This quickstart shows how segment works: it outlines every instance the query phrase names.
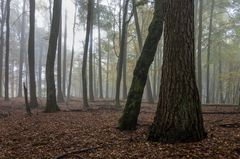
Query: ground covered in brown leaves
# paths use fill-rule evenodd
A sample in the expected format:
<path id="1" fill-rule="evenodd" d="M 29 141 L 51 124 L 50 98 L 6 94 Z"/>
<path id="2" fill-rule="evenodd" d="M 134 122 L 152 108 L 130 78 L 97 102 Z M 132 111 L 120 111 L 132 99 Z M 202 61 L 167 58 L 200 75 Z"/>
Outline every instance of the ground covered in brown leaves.
<path id="1" fill-rule="evenodd" d="M 62 112 L 51 114 L 44 114 L 41 109 L 34 111 L 31 117 L 26 116 L 22 100 L 19 99 L 8 103 L 0 101 L 0 159 L 19 158 L 26 159 L 31 158 L 35 159 L 42 158 L 80 158 L 78 159 L 100 158 L 104 159 L 111 158 L 120 158 L 124 159 L 131 158 L 144 158 L 148 159 L 152 158 L 156 159 L 161 158 L 204 158 L 202 159 L 213 158 L 240 158 L 240 115 L 236 114 L 204 114 L 205 127 L 208 133 L 208 138 L 201 142 L 196 143 L 178 144 L 164 144 L 149 142 L 147 140 L 148 127 L 152 122 L 154 115 L 155 106 L 144 104 L 139 120 L 139 125 L 137 131 L 129 132 L 121 132 L 116 129 L 116 123 L 121 114 L 121 111 L 113 110 L 113 102 L 100 101 L 91 104 L 92 109 L 89 111 L 81 111 L 81 102 L 76 100 L 71 102 L 67 107 L 65 104 L 61 105 Z M 213 108 L 204 108 L 204 112 L 219 111 L 219 109 Z M 220 111 L 235 111 L 235 109 L 225 108 Z"/>

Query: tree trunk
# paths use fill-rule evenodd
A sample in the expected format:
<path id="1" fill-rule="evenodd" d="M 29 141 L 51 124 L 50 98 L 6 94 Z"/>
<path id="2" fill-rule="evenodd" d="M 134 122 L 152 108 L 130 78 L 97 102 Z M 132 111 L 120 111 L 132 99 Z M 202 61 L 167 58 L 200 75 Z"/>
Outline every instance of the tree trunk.
<path id="1" fill-rule="evenodd" d="M 2 90 L 3 92 L 2 87 L 3 89 L 3 64 L 4 48 L 4 25 L 5 23 L 6 13 L 4 9 L 4 1 L 1 1 L 1 17 L 2 15 L 0 30 L 1 35 L 0 40 L 0 97 L 3 97 Z"/>
<path id="2" fill-rule="evenodd" d="M 223 94 L 223 84 L 222 79 L 219 79 L 218 85 L 219 85 L 219 102 L 223 104 L 224 103 Z M 219 72 L 218 75 L 219 73 L 219 78 L 221 77 L 222 73 L 222 62 L 221 49 L 219 49 L 219 58 L 218 56 L 219 62 Z"/>
<path id="3" fill-rule="evenodd" d="M 93 16 L 92 17 L 91 15 L 91 19 L 90 24 L 91 22 L 90 26 L 91 24 L 90 28 L 91 26 L 90 33 L 90 39 L 89 43 L 90 41 L 89 54 L 89 99 L 92 101 L 94 101 L 93 81 L 93 61 L 92 63 L 93 57 Z M 94 6 L 93 4 L 92 6 L 92 10 L 91 8 L 92 13 L 91 14 L 93 15 L 93 10 Z M 94 2 L 92 3 L 94 4 Z"/>
<path id="4" fill-rule="evenodd" d="M 39 56 L 38 57 L 38 97 L 42 97 L 42 62 L 43 60 L 42 61 L 43 57 L 43 49 L 44 45 L 43 47 L 44 43 L 43 45 L 43 40 L 41 40 Z"/>
<path id="5" fill-rule="evenodd" d="M 99 68 L 98 67 L 99 71 L 99 85 L 100 97 L 102 100 L 103 96 L 103 92 L 102 79 L 102 56 L 101 41 L 101 28 L 100 24 L 101 26 L 100 19 L 100 13 L 99 0 L 97 0 L 98 16 L 97 14 L 98 18 L 98 51 L 99 59 L 98 57 L 99 62 L 98 60 Z"/>
<path id="6" fill-rule="evenodd" d="M 47 90 L 47 101 L 46 105 L 45 112 L 50 113 L 60 111 L 60 110 L 57 104 L 56 96 L 56 92 L 54 74 L 54 65 L 56 56 L 57 42 L 58 38 L 60 21 L 61 15 L 62 1 L 56 0 L 54 0 L 53 12 L 53 16 L 52 21 L 50 35 L 48 52 L 47 57 L 46 68 L 46 72 Z"/>
<path id="7" fill-rule="evenodd" d="M 22 19 L 21 29 L 20 46 L 20 53 L 19 70 L 19 76 L 18 93 L 18 97 L 22 97 L 22 91 L 23 85 L 22 87 L 23 80 L 22 82 L 23 76 L 23 69 L 24 53 L 26 49 L 25 46 L 26 48 L 25 41 L 26 40 L 25 37 L 26 32 L 25 34 L 26 16 L 26 12 L 25 14 L 26 10 L 25 8 L 26 4 L 26 0 L 23 1 Z"/>
<path id="8" fill-rule="evenodd" d="M 123 68 L 124 56 L 124 52 L 125 44 L 127 44 L 123 41 L 126 41 L 126 37 L 127 27 L 126 28 L 127 16 L 128 10 L 129 0 L 126 0 L 124 7 L 123 13 L 122 30 L 121 41 L 119 57 L 118 61 L 117 74 L 116 91 L 116 96 L 115 98 L 116 102 L 116 106 L 118 109 L 121 105 L 120 104 L 120 90 L 122 75 Z"/>
<path id="9" fill-rule="evenodd" d="M 131 130 L 136 129 L 137 121 L 140 110 L 140 107 L 145 84 L 146 84 L 149 69 L 154 59 L 158 44 L 162 34 L 163 28 L 163 18 L 162 1 L 156 0 L 155 3 L 155 10 L 153 19 L 151 24 L 149 28 L 149 32 L 140 56 L 138 60 L 135 68 L 132 82 L 123 114 L 119 121 L 119 125 L 118 125 L 120 130 Z"/>
<path id="10" fill-rule="evenodd" d="M 132 0 L 133 6 L 133 12 L 135 24 L 138 41 L 139 49 L 140 53 L 142 51 L 143 43 L 141 32 L 139 24 L 138 14 L 135 2 L 135 0 Z M 152 93 L 151 83 L 149 79 L 149 74 L 148 76 L 146 85 L 147 95 L 147 99 L 149 103 L 154 103 L 154 99 Z"/>
<path id="11" fill-rule="evenodd" d="M 202 100 L 202 31 L 203 33 L 202 24 L 203 8 L 203 0 L 199 0 L 199 25 L 198 32 L 199 30 L 198 37 L 198 46 L 197 44 L 198 48 L 197 61 L 198 67 L 198 87 L 200 99 Z"/>
<path id="12" fill-rule="evenodd" d="M 213 19 L 213 15 L 215 4 L 215 0 L 212 0 L 211 10 L 210 17 L 209 29 L 208 42 L 207 58 L 207 74 L 206 85 L 207 83 L 206 90 L 206 103 L 209 103 L 210 101 L 210 96 L 209 92 L 210 90 L 209 91 L 210 86 L 209 88 L 210 76 L 210 64 L 211 50 L 212 38 L 211 40 L 212 35 Z"/>
<path id="13" fill-rule="evenodd" d="M 66 73 L 67 75 L 66 70 L 66 65 L 67 67 L 66 63 L 67 49 L 67 11 L 65 11 L 65 24 L 64 39 L 64 45 L 63 60 L 63 86 L 62 84 L 63 92 L 63 96 L 66 97 Z"/>
<path id="14" fill-rule="evenodd" d="M 155 118 L 150 130 L 148 139 L 154 141 L 159 141 L 165 143 L 188 142 L 199 141 L 206 137 L 206 134 L 204 130 L 201 108 L 201 104 L 196 83 L 195 73 L 194 44 L 194 1 L 184 0 L 178 1 L 170 0 L 164 5 L 165 15 L 164 46 L 164 53 L 161 84 L 158 107 Z"/>
<path id="15" fill-rule="evenodd" d="M 58 91 L 57 96 L 57 101 L 60 102 L 64 102 L 64 99 L 62 91 L 62 68 L 61 70 L 62 64 L 61 65 L 62 60 L 62 56 L 61 58 L 62 52 L 62 21 L 60 17 L 59 33 L 58 38 L 58 50 L 57 65 L 57 93 Z M 60 16 L 62 17 L 62 12 Z"/>
<path id="16" fill-rule="evenodd" d="M 74 18 L 73 31 L 72 48 L 71 61 L 70 66 L 69 77 L 67 93 L 67 102 L 70 98 L 71 89 L 72 75 L 73 65 L 73 61 L 75 50 L 74 48 L 75 44 L 75 34 L 76 22 L 77 10 L 77 6 L 75 3 L 75 11 Z"/>
<path id="17" fill-rule="evenodd" d="M 9 99 L 9 50 L 10 34 L 10 21 L 9 23 L 10 19 L 10 1 L 12 0 L 7 0 L 6 3 L 6 13 L 7 11 L 6 16 L 6 48 L 5 63 L 5 100 L 8 101 Z"/>
<path id="18" fill-rule="evenodd" d="M 106 85 L 106 96 L 105 96 L 107 100 L 109 97 L 109 69 L 110 55 L 110 40 L 108 36 L 108 46 L 107 61 L 107 70 Z"/>
<path id="19" fill-rule="evenodd" d="M 35 108 L 38 106 L 38 103 L 36 95 L 36 88 L 35 71 L 35 0 L 31 0 L 29 1 L 30 5 L 30 29 L 29 33 L 28 50 L 28 54 L 29 72 L 30 90 L 30 107 Z"/>
<path id="20" fill-rule="evenodd" d="M 127 97 L 127 45 L 128 37 L 128 33 L 127 31 L 125 32 L 126 36 L 125 34 L 126 40 L 122 42 L 126 43 L 124 44 L 124 48 L 123 55 L 124 53 L 123 62 L 123 74 L 122 89 L 122 94 L 124 101 Z M 126 24 L 126 30 L 128 30 L 128 24 Z"/>
<path id="21" fill-rule="evenodd" d="M 87 58 L 89 42 L 90 34 L 91 30 L 91 26 L 92 10 L 93 0 L 89 0 L 88 3 L 88 8 L 87 23 L 87 27 L 85 41 L 84 51 L 83 58 L 82 73 L 83 95 L 83 108 L 85 109 L 89 107 L 88 102 L 87 85 Z"/>

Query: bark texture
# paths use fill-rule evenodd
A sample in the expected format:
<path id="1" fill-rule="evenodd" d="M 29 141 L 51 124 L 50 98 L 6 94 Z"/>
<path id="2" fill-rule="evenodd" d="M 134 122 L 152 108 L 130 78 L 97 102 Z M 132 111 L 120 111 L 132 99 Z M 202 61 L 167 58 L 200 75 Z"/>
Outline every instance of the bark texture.
<path id="1" fill-rule="evenodd" d="M 120 130 L 132 130 L 136 129 L 137 121 L 140 110 L 140 109 L 144 87 L 146 83 L 149 69 L 154 59 L 155 54 L 157 49 L 158 43 L 161 37 L 163 28 L 163 18 L 162 1 L 156 0 L 155 3 L 155 10 L 153 19 L 151 24 L 149 28 L 149 32 L 140 56 L 138 60 L 135 68 L 132 82 L 123 114 L 119 121 L 119 125 L 118 126 Z"/>
<path id="2" fill-rule="evenodd" d="M 194 43 L 194 0 L 182 0 L 180 1 L 170 0 L 165 3 L 164 9 L 165 13 L 164 47 L 164 52 L 161 84 L 158 107 L 154 121 L 150 129 L 149 136 L 149 140 L 158 141 L 165 143 L 190 142 L 199 141 L 206 137 L 205 129 L 204 130 L 200 99 L 196 83 L 195 70 Z"/>
<path id="3" fill-rule="evenodd" d="M 60 21 L 61 16 L 62 1 L 56 0 L 54 0 L 53 13 L 51 28 L 50 35 L 48 52 L 47 56 L 46 71 L 47 91 L 47 101 L 46 105 L 45 112 L 50 113 L 56 112 L 60 110 L 57 104 L 56 97 L 56 92 L 54 74 L 54 64 L 56 56 L 57 42 L 58 38 Z"/>

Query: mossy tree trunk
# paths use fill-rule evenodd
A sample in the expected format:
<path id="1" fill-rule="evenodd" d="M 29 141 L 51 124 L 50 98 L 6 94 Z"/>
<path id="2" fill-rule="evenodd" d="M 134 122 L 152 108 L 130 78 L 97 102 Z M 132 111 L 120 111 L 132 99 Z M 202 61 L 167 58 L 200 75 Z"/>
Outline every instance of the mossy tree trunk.
<path id="1" fill-rule="evenodd" d="M 201 109 L 201 104 L 196 83 L 195 70 L 194 45 L 194 0 L 180 0 L 182 1 L 169 0 L 164 7 L 165 13 L 164 47 L 164 52 L 161 84 L 158 107 L 154 121 L 150 129 L 149 136 L 149 140 L 158 141 L 165 143 L 190 142 L 199 141 L 205 138 L 206 134 L 204 129 L 203 120 Z"/>
<path id="2" fill-rule="evenodd" d="M 45 112 L 50 113 L 56 112 L 60 110 L 57 104 L 56 96 L 56 92 L 54 74 L 54 64 L 56 56 L 57 43 L 59 32 L 59 28 L 61 15 L 62 1 L 56 0 L 54 0 L 53 13 L 51 28 L 50 35 L 48 52 L 47 56 L 46 69 L 46 73 L 47 91 L 47 101 L 46 105 Z"/>
<path id="3" fill-rule="evenodd" d="M 127 100 L 122 117 L 120 118 L 118 128 L 121 130 L 132 130 L 136 129 L 137 121 L 140 110 L 140 107 L 145 84 L 146 84 L 149 69 L 154 59 L 158 44 L 162 34 L 163 26 L 163 20 L 162 1 L 158 0 L 156 0 L 155 3 L 155 10 L 153 19 L 151 24 L 149 28 L 149 32 L 140 56 L 138 60 L 135 68 L 132 82 L 128 96 Z"/>

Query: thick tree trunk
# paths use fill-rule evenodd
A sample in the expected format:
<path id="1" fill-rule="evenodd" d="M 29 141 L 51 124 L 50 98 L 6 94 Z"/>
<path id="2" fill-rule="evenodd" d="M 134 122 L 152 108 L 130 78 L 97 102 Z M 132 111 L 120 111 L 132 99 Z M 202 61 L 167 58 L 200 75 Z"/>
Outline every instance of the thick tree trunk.
<path id="1" fill-rule="evenodd" d="M 47 90 L 47 101 L 46 105 L 45 112 L 50 113 L 60 111 L 60 110 L 57 104 L 56 96 L 56 92 L 54 74 L 54 65 L 56 56 L 57 42 L 58 38 L 60 21 L 61 15 L 62 1 L 56 0 L 54 0 L 53 12 L 53 16 L 52 21 L 50 35 L 48 52 L 47 57 L 46 68 L 46 72 Z"/>
<path id="2" fill-rule="evenodd" d="M 66 65 L 67 49 L 67 11 L 65 11 L 65 24 L 64 39 L 64 45 L 63 60 L 63 82 L 62 86 L 63 90 L 63 96 L 66 97 L 66 77 L 67 75 L 66 70 L 66 66 L 68 65 Z"/>
<path id="3" fill-rule="evenodd" d="M 210 81 L 210 62 L 211 52 L 212 36 L 213 20 L 213 15 L 215 4 L 215 0 L 212 0 L 211 10 L 210 17 L 209 29 L 208 42 L 207 58 L 207 72 L 206 85 L 207 83 L 206 90 L 206 103 L 209 103 L 210 101 L 210 93 L 209 95 L 210 89 L 210 85 L 209 87 Z"/>
<path id="4" fill-rule="evenodd" d="M 87 27 L 85 41 L 84 52 L 83 57 L 82 74 L 82 80 L 83 84 L 82 82 L 83 88 L 83 108 L 86 109 L 89 107 L 88 102 L 87 85 L 87 58 L 89 42 L 90 34 L 91 30 L 91 26 L 92 10 L 93 0 L 89 0 L 88 3 L 88 8 L 87 23 Z"/>
<path id="5" fill-rule="evenodd" d="M 121 41 L 120 46 L 120 50 L 118 62 L 117 73 L 116 91 L 115 102 L 116 100 L 116 106 L 118 109 L 121 105 L 120 104 L 120 91 L 122 75 L 123 68 L 124 56 L 124 52 L 125 44 L 127 44 L 123 41 L 126 41 L 126 37 L 127 33 L 126 35 L 127 30 L 126 26 L 127 18 L 128 8 L 129 0 L 126 0 L 125 3 L 123 13 L 122 30 Z"/>
<path id="6" fill-rule="evenodd" d="M 5 100 L 8 101 L 9 99 L 9 50 L 10 34 L 10 21 L 9 23 L 10 19 L 10 1 L 12 0 L 7 0 L 6 3 L 6 13 L 7 11 L 6 16 L 6 47 L 5 62 Z"/>
<path id="7" fill-rule="evenodd" d="M 98 69 L 99 75 L 99 89 L 100 97 L 102 100 L 103 96 L 103 92 L 102 79 L 102 56 L 101 41 L 101 28 L 100 24 L 101 26 L 100 19 L 100 13 L 99 2 L 100 4 L 99 0 L 97 0 L 98 16 L 97 14 L 98 18 L 98 56 L 99 56 L 98 60 L 100 61 L 98 61 L 99 67 L 98 66 L 99 71 Z"/>
<path id="8" fill-rule="evenodd" d="M 29 72 L 30 96 L 30 107 L 35 108 L 38 106 L 38 103 L 36 95 L 36 88 L 35 71 L 35 0 L 30 0 L 30 29 L 29 33 L 28 50 L 28 54 Z"/>
<path id="9" fill-rule="evenodd" d="M 149 133 L 149 140 L 158 141 L 165 143 L 188 142 L 199 141 L 206 137 L 203 124 L 203 120 L 201 112 L 201 104 L 196 83 L 195 72 L 194 43 L 194 0 L 180 0 L 182 1 L 169 0 L 164 9 L 166 11 L 165 16 L 164 45 L 164 51 L 161 86 L 158 106 L 155 118 Z"/>
<path id="10" fill-rule="evenodd" d="M 62 68 L 61 70 L 62 66 L 62 21 L 60 17 L 59 33 L 58 38 L 58 50 L 57 65 L 57 93 L 58 91 L 57 96 L 57 101 L 60 102 L 64 102 L 64 99 L 62 91 Z M 62 17 L 62 13 L 60 16 Z"/>
<path id="11" fill-rule="evenodd" d="M 19 69 L 19 75 L 18 92 L 18 97 L 22 97 L 22 91 L 23 85 L 22 87 L 23 80 L 22 82 L 23 76 L 23 69 L 24 53 L 26 49 L 25 41 L 26 41 L 25 35 L 26 33 L 25 34 L 26 18 L 26 12 L 25 14 L 26 10 L 25 8 L 26 4 L 26 0 L 23 1 L 22 19 L 21 29 L 20 46 L 20 52 Z"/>
<path id="12" fill-rule="evenodd" d="M 199 24 L 198 33 L 199 31 L 198 36 L 198 46 L 197 44 L 198 48 L 197 61 L 198 67 L 198 87 L 200 99 L 202 100 L 202 31 L 203 33 L 202 24 L 203 8 L 203 0 L 199 0 Z"/>
<path id="13" fill-rule="evenodd" d="M 138 60 L 135 68 L 132 82 L 123 114 L 119 121 L 119 125 L 118 126 L 120 130 L 131 130 L 136 129 L 137 121 L 140 110 L 140 107 L 145 84 L 146 84 L 149 69 L 154 59 L 158 44 L 162 34 L 163 28 L 163 18 L 162 1 L 156 0 L 155 3 L 155 10 L 153 19 L 151 24 L 149 28 L 149 32 L 140 56 Z"/>

